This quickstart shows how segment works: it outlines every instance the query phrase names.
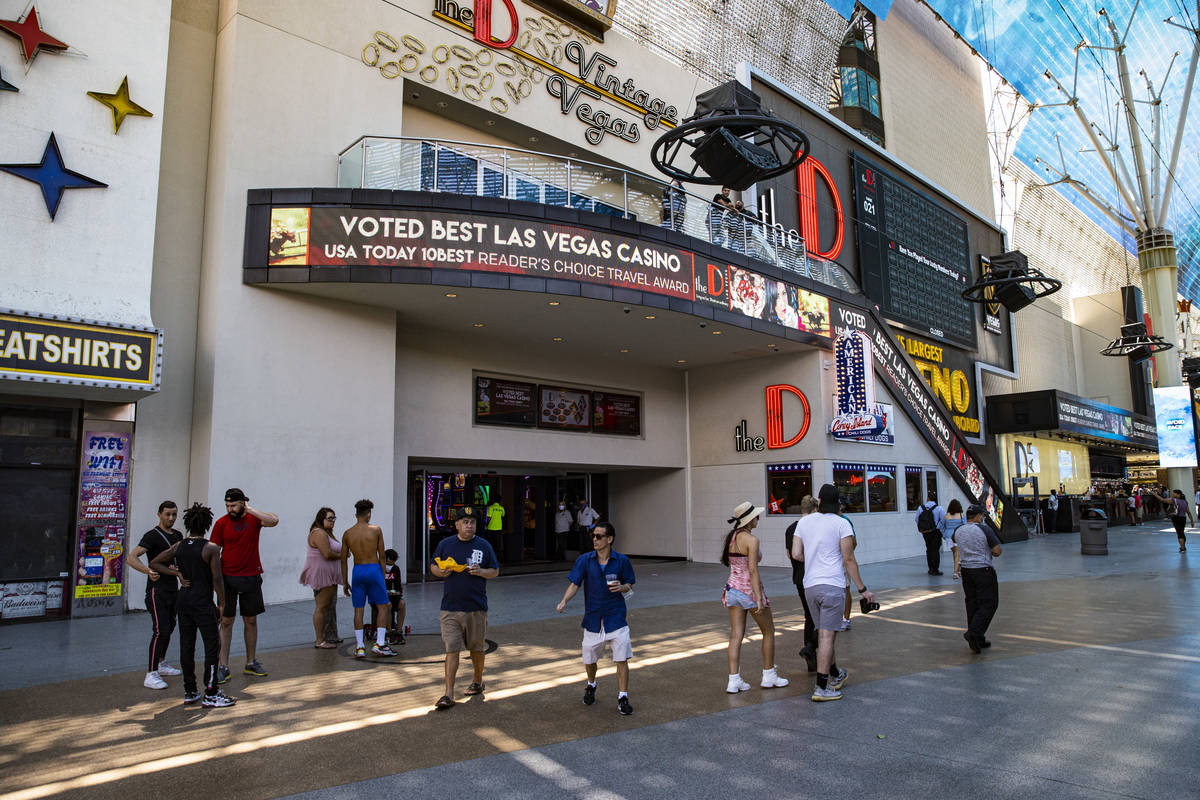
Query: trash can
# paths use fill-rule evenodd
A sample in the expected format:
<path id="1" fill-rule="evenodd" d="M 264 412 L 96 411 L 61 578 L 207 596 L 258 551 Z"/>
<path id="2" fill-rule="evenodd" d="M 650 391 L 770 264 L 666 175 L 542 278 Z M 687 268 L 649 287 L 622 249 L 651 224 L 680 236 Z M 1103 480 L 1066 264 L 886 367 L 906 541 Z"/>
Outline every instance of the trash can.
<path id="1" fill-rule="evenodd" d="M 1079 522 L 1081 553 L 1085 555 L 1107 555 L 1107 532 L 1108 522 L 1104 511 L 1094 508 L 1084 510 Z"/>

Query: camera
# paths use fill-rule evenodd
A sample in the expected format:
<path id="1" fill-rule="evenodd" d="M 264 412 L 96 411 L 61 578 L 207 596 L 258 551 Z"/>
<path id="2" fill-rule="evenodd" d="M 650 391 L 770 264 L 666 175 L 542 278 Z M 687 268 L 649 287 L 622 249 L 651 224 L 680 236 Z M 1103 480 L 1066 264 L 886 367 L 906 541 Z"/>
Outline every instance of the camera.
<path id="1" fill-rule="evenodd" d="M 869 601 L 864 597 L 860 599 L 860 609 L 863 614 L 867 614 L 873 611 L 878 611 L 881 605 L 876 601 Z"/>
<path id="2" fill-rule="evenodd" d="M 699 326 L 701 329 L 705 329 L 707 327 L 707 323 L 705 322 L 701 322 L 700 321 Z"/>
<path id="3" fill-rule="evenodd" d="M 630 314 L 632 310 L 630 307 L 626 306 L 621 310 L 626 314 Z"/>

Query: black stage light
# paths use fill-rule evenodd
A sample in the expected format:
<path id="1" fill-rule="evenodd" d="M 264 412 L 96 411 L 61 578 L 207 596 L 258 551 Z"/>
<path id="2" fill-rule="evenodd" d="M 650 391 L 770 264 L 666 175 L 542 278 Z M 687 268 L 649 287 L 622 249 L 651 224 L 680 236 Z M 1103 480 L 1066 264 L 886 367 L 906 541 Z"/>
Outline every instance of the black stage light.
<path id="1" fill-rule="evenodd" d="M 1029 267 L 1027 256 L 1016 250 L 989 257 L 990 268 L 976 283 L 962 292 L 963 298 L 974 303 L 999 302 L 1010 312 L 1015 312 L 1029 305 L 1039 298 L 1057 292 L 1062 286 L 1061 281 L 1046 275 L 1036 268 Z"/>
<path id="2" fill-rule="evenodd" d="M 758 95 L 738 82 L 731 81 L 696 96 L 696 113 L 659 138 L 653 145 L 651 157 L 655 167 L 671 178 L 685 182 L 724 186 L 737 190 L 744 190 L 759 182 L 795 169 L 808 156 L 809 140 L 796 124 L 776 118 L 762 106 Z M 676 162 L 686 145 L 691 151 L 691 165 Z"/>

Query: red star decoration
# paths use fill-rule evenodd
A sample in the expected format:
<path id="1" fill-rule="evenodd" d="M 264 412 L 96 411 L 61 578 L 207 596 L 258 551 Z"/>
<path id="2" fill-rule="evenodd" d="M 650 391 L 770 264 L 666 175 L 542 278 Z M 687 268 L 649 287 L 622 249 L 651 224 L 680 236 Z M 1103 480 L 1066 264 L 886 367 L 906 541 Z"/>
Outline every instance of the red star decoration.
<path id="1" fill-rule="evenodd" d="M 21 22 L 14 20 L 0 20 L 0 29 L 20 39 L 26 65 L 30 63 L 39 52 L 44 49 L 54 51 L 68 49 L 67 44 L 45 33 L 40 27 L 35 5 Z"/>
<path id="2" fill-rule="evenodd" d="M 778 514 L 782 513 L 782 505 L 781 500 L 775 498 L 771 495 L 769 505 L 770 513 L 774 514 Z"/>

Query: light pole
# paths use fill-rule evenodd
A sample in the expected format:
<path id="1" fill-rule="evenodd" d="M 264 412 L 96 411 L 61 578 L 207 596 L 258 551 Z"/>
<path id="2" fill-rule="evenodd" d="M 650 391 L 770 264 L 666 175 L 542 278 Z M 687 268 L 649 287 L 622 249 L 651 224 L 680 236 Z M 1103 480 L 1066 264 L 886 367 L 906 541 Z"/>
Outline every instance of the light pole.
<path id="1" fill-rule="evenodd" d="M 1165 227 L 1171 200 L 1190 101 L 1200 59 L 1200 30 L 1168 19 L 1164 22 L 1191 33 L 1192 49 L 1168 165 L 1159 157 L 1162 138 L 1161 88 L 1157 93 L 1143 71 L 1151 109 L 1152 154 L 1147 159 L 1145 138 L 1138 119 L 1126 51 L 1126 42 L 1137 4 L 1123 33 L 1103 8 L 1098 12 L 1112 37 L 1112 47 L 1081 43 L 1076 46 L 1076 83 L 1069 92 L 1048 69 L 1045 73 L 1065 98 L 1064 105 L 1072 110 L 1117 189 L 1123 208 L 1117 210 L 1094 195 L 1086 185 L 1062 173 L 1061 178 L 1136 240 L 1144 294 L 1153 331 L 1178 348 L 1179 340 L 1175 319 L 1178 276 L 1177 252 L 1172 232 Z M 1108 137 L 1087 116 L 1076 93 L 1080 51 L 1087 49 L 1109 51 L 1116 62 L 1122 121 L 1128 138 L 1127 151 L 1132 157 L 1131 165 L 1117 142 L 1117 136 Z M 1181 360 L 1177 352 L 1156 359 L 1158 386 L 1182 386 Z M 1189 490 L 1193 482 L 1190 468 L 1168 468 L 1168 486 Z M 1200 0 L 1197 0 L 1197 19 L 1200 19 Z"/>

